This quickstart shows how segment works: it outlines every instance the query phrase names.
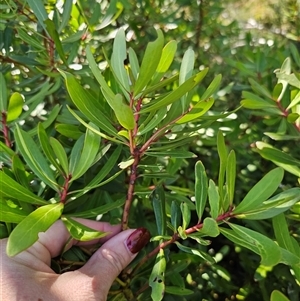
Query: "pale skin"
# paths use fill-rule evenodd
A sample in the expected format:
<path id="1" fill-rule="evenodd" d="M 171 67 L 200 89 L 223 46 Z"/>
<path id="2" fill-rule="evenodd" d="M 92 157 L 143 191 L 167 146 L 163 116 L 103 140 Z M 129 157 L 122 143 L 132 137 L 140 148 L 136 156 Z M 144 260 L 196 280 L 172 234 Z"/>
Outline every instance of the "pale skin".
<path id="1" fill-rule="evenodd" d="M 39 240 L 27 250 L 18 254 L 14 257 L 7 257 L 6 250 L 7 239 L 0 240 L 0 250 L 1 254 L 0 263 L 1 270 L 0 287 L 0 299 L 4 301 L 73 301 L 103 301 L 107 299 L 107 295 L 110 288 L 115 279 L 126 266 L 133 260 L 136 255 L 131 253 L 127 246 L 126 241 L 130 234 L 134 233 L 134 229 L 122 231 L 119 225 L 112 226 L 108 223 L 94 221 L 81 219 L 76 219 L 87 226 L 105 232 L 111 232 L 108 236 L 95 241 L 85 242 L 72 241 L 72 245 L 83 245 L 99 243 L 104 243 L 93 255 L 85 265 L 78 270 L 64 273 L 59 275 L 54 272 L 50 267 L 51 258 L 55 257 L 61 254 L 62 249 L 68 240 L 69 234 L 61 221 L 58 221 L 44 233 L 39 233 Z"/>

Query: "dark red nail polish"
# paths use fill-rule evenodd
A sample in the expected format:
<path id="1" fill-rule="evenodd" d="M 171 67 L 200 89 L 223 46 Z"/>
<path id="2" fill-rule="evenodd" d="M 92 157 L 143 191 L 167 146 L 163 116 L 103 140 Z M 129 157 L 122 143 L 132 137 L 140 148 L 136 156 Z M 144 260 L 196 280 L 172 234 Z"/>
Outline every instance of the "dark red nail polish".
<path id="1" fill-rule="evenodd" d="M 149 242 L 150 238 L 150 234 L 148 230 L 144 228 L 138 228 L 127 238 L 126 243 L 127 246 L 130 251 L 130 252 L 134 254 L 138 252 Z"/>

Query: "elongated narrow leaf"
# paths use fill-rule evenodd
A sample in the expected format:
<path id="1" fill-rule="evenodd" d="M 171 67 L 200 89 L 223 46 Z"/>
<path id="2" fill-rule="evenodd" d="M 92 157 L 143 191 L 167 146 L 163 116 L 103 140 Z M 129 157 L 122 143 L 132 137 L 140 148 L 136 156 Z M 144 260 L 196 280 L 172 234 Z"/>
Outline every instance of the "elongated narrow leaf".
<path id="1" fill-rule="evenodd" d="M 155 128 L 163 119 L 167 112 L 167 108 L 165 107 L 164 107 L 160 109 L 154 114 L 154 117 L 152 114 L 152 117 L 150 121 L 146 124 L 144 128 L 139 127 L 140 129 L 138 133 L 138 135 L 143 135 L 148 132 Z"/>
<path id="2" fill-rule="evenodd" d="M 24 100 L 21 94 L 17 92 L 14 92 L 11 96 L 9 100 L 8 110 L 7 115 L 7 122 L 12 121 L 18 118 L 22 112 L 22 109 L 24 104 Z"/>
<path id="3" fill-rule="evenodd" d="M 218 181 L 219 191 L 221 199 L 223 199 L 223 190 L 224 180 L 227 162 L 227 149 L 225 144 L 225 140 L 222 132 L 219 129 L 217 137 L 217 146 L 218 154 L 220 159 L 220 163 Z"/>
<path id="4" fill-rule="evenodd" d="M 100 136 L 87 129 L 85 136 L 85 138 L 83 148 L 81 152 L 79 161 L 76 163 L 73 174 L 72 175 L 72 179 L 70 180 L 75 180 L 81 176 L 91 167 L 98 152 L 100 147 L 100 140 L 101 140 Z"/>
<path id="5" fill-rule="evenodd" d="M 54 190 L 58 191 L 59 186 L 56 182 L 53 172 L 49 166 L 49 165 L 36 144 L 29 134 L 24 131 L 18 126 L 17 126 L 14 133 L 18 149 L 19 149 L 24 159 L 33 172 L 46 184 L 53 188 Z"/>
<path id="6" fill-rule="evenodd" d="M 163 299 L 165 291 L 165 277 L 166 261 L 163 248 L 162 250 L 161 248 L 159 252 L 157 255 L 156 260 L 151 273 L 149 280 L 149 286 L 150 286 L 152 290 L 151 297 L 153 301 L 160 301 Z"/>
<path id="7" fill-rule="evenodd" d="M 241 202 L 234 210 L 234 214 L 243 213 L 254 209 L 261 205 L 263 201 L 269 198 L 277 189 L 283 178 L 284 173 L 282 168 L 276 168 L 271 171 L 267 174 L 249 191 L 245 197 Z"/>
<path id="8" fill-rule="evenodd" d="M 233 151 L 231 151 L 228 156 L 226 170 L 226 182 L 227 192 L 229 200 L 230 205 L 232 205 L 234 197 L 235 188 L 236 170 L 236 161 L 235 152 Z M 225 211 L 228 208 L 224 208 Z"/>
<path id="9" fill-rule="evenodd" d="M 69 73 L 62 72 L 65 78 L 68 92 L 72 100 L 77 107 L 85 116 L 102 130 L 111 135 L 116 137 L 117 132 L 111 123 L 111 122 L 105 115 L 97 105 L 97 101 L 88 91 L 84 90 L 81 86 L 77 81 L 74 76 Z"/>
<path id="10" fill-rule="evenodd" d="M 208 192 L 208 196 L 210 208 L 210 214 L 213 219 L 216 219 L 219 213 L 220 198 L 219 194 L 218 189 L 216 186 L 216 185 L 213 180 L 210 179 L 209 182 Z"/>
<path id="11" fill-rule="evenodd" d="M 186 81 L 176 89 L 170 93 L 168 95 L 157 101 L 152 101 L 155 103 L 150 102 L 150 105 L 145 106 L 145 108 L 140 111 L 140 113 L 144 113 L 159 109 L 160 108 L 168 105 L 174 102 L 179 99 L 188 92 L 190 91 L 197 85 L 201 82 L 207 73 L 208 69 L 208 67 L 197 74 L 193 76 Z"/>
<path id="12" fill-rule="evenodd" d="M 161 58 L 163 48 L 164 40 L 163 34 L 161 30 L 157 30 L 157 36 L 158 36 L 156 40 L 148 43 L 143 59 L 141 65 L 138 77 L 135 84 L 133 92 L 135 96 L 139 94 L 146 86 L 150 81 L 158 66 Z"/>
<path id="13" fill-rule="evenodd" d="M 14 229 L 9 237 L 6 249 L 8 256 L 14 256 L 28 248 L 38 240 L 38 232 L 45 232 L 61 215 L 64 206 L 61 202 L 56 204 L 51 204 L 40 207 L 23 219 Z"/>
<path id="14" fill-rule="evenodd" d="M 4 112 L 7 111 L 8 102 L 7 93 L 6 81 L 4 76 L 0 71 L 0 112 Z"/>
<path id="15" fill-rule="evenodd" d="M 249 78 L 249 81 L 254 92 L 256 92 L 256 93 L 261 95 L 267 98 L 272 99 L 272 95 L 268 90 L 267 88 L 261 85 L 254 80 L 255 79 Z"/>
<path id="16" fill-rule="evenodd" d="M 73 0 L 65 0 L 64 3 L 62 17 L 61 23 L 58 30 L 58 33 L 61 33 L 62 31 L 67 25 L 69 21 L 71 14 L 73 4 Z"/>
<path id="17" fill-rule="evenodd" d="M 176 232 L 176 230 L 180 224 L 181 220 L 181 211 L 179 206 L 176 201 L 172 201 L 171 206 L 171 223 L 175 230 Z"/>
<path id="18" fill-rule="evenodd" d="M 154 212 L 158 231 L 159 236 L 160 235 L 165 235 L 166 229 L 166 218 L 165 199 L 165 194 L 163 188 L 159 185 L 154 191 L 151 196 L 151 199 Z"/>
<path id="19" fill-rule="evenodd" d="M 47 204 L 47 202 L 22 186 L 22 185 L 17 182 L 0 170 L 0 178 L 1 182 L 0 189 L 0 195 L 2 198 L 6 198 L 10 199 L 10 198 L 37 205 L 43 205 Z"/>
<path id="20" fill-rule="evenodd" d="M 18 223 L 22 221 L 28 214 L 28 212 L 27 212 L 15 204 L 14 204 L 11 202 L 7 202 L 4 200 L 0 199 L 0 205 L 1 209 L 0 214 L 0 220 L 1 222 L 12 223 Z"/>
<path id="21" fill-rule="evenodd" d="M 208 181 L 204 165 L 201 161 L 198 161 L 195 166 L 195 199 L 196 211 L 198 216 L 198 220 L 201 221 L 202 219 L 202 215 L 204 211 L 206 205 L 208 190 Z"/>
<path id="22" fill-rule="evenodd" d="M 45 31 L 47 31 L 44 21 L 48 18 L 48 15 L 44 6 L 44 2 L 41 0 L 27 0 L 27 2 L 34 13 L 38 20 L 40 25 L 42 26 Z"/>
<path id="23" fill-rule="evenodd" d="M 172 40 L 165 45 L 162 51 L 162 54 L 158 65 L 156 71 L 159 73 L 164 73 L 168 70 L 170 66 L 173 61 L 177 48 L 177 42 L 174 40 Z"/>
<path id="24" fill-rule="evenodd" d="M 184 232 L 190 223 L 191 217 L 191 211 L 188 205 L 184 202 L 183 201 L 180 205 L 180 207 L 182 215 L 182 229 Z"/>
<path id="25" fill-rule="evenodd" d="M 216 92 L 219 87 L 220 83 L 222 79 L 222 75 L 220 74 L 219 73 L 213 80 L 209 86 L 201 97 L 201 100 L 204 101 L 208 99 L 210 97 Z"/>
<path id="26" fill-rule="evenodd" d="M 129 60 L 130 64 L 131 70 L 133 74 L 134 79 L 136 80 L 138 76 L 140 68 L 137 56 L 135 52 L 132 48 L 129 48 L 128 51 Z"/>
<path id="27" fill-rule="evenodd" d="M 68 159 L 65 150 L 61 144 L 58 140 L 52 137 L 50 137 L 50 143 L 55 154 L 60 164 L 61 165 L 65 175 L 67 176 L 69 174 Z"/>
<path id="28" fill-rule="evenodd" d="M 194 292 L 194 291 L 183 287 L 173 286 L 166 286 L 165 288 L 165 292 L 169 294 L 180 296 L 184 296 L 193 294 Z"/>
<path id="29" fill-rule="evenodd" d="M 62 220 L 72 237 L 73 238 L 80 241 L 88 241 L 106 236 L 106 235 L 110 233 L 106 232 L 101 232 L 86 226 L 82 224 L 71 218 L 65 217 L 66 216 L 62 217 Z"/>

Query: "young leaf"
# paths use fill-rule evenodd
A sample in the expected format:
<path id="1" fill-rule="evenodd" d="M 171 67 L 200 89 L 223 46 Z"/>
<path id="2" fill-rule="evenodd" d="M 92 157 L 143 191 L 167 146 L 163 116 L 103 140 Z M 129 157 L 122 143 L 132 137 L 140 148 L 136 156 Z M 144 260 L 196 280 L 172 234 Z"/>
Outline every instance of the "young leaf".
<path id="1" fill-rule="evenodd" d="M 163 34 L 161 30 L 157 30 L 157 36 L 158 36 L 156 40 L 148 43 L 140 68 L 139 74 L 133 89 L 134 96 L 137 96 L 147 85 L 150 81 L 157 68 L 161 58 L 163 49 L 164 39 Z"/>
<path id="2" fill-rule="evenodd" d="M 203 212 L 204 212 L 205 207 L 207 199 L 208 189 L 208 182 L 206 173 L 205 168 L 202 162 L 198 161 L 195 166 L 195 199 L 196 211 L 198 216 L 198 220 L 201 221 Z"/>
<path id="3" fill-rule="evenodd" d="M 0 178 L 1 182 L 0 189 L 0 196 L 3 198 L 10 198 L 18 200 L 32 204 L 40 205 L 44 205 L 48 203 L 47 202 L 30 191 L 25 188 L 20 184 L 7 175 L 1 170 L 0 171 Z"/>
<path id="4" fill-rule="evenodd" d="M 163 249 L 160 249 L 158 255 L 157 253 L 156 261 L 153 267 L 149 280 L 149 285 L 152 289 L 151 297 L 153 301 L 160 301 L 163 299 L 165 290 L 165 277 L 166 261 Z"/>
<path id="5" fill-rule="evenodd" d="M 69 174 L 68 159 L 65 150 L 61 144 L 58 140 L 52 137 L 50 137 L 50 143 L 55 154 L 60 164 L 63 169 L 64 173 L 64 175 L 68 175 Z"/>
<path id="6" fill-rule="evenodd" d="M 213 180 L 210 179 L 209 182 L 208 192 L 208 196 L 210 207 L 210 214 L 213 219 L 216 219 L 218 215 L 219 211 L 220 196 L 218 190 L 218 189 Z"/>
<path id="7" fill-rule="evenodd" d="M 160 235 L 165 235 L 166 229 L 166 218 L 165 199 L 165 194 L 163 189 L 160 185 L 154 191 L 151 196 L 152 204 L 154 211 L 157 227 L 159 236 Z"/>
<path id="8" fill-rule="evenodd" d="M 284 173 L 282 168 L 276 168 L 271 171 L 267 174 L 249 191 L 245 197 L 241 202 L 234 210 L 234 214 L 242 213 L 246 213 L 248 211 L 255 209 L 260 206 L 262 202 L 269 198 L 277 189 L 283 178 Z"/>
<path id="9" fill-rule="evenodd" d="M 230 205 L 232 205 L 234 197 L 235 188 L 236 170 L 236 161 L 235 152 L 232 150 L 229 154 L 227 159 L 226 174 L 226 184 L 227 192 L 229 200 Z M 222 208 L 225 210 L 228 208 Z"/>
<path id="10" fill-rule="evenodd" d="M 17 92 L 14 92 L 11 96 L 9 100 L 7 115 L 7 122 L 13 121 L 14 120 L 18 118 L 22 112 L 22 109 L 24 104 L 24 100 L 21 94 Z"/>
<path id="11" fill-rule="evenodd" d="M 38 232 L 44 232 L 60 217 L 64 207 L 63 203 L 58 203 L 56 204 L 51 204 L 40 207 L 31 213 L 20 222 L 14 229 L 10 235 L 8 240 L 7 247 L 6 251 L 8 256 L 14 256 L 28 248 L 38 240 Z"/>
<path id="12" fill-rule="evenodd" d="M 52 188 L 57 191 L 59 186 L 56 182 L 53 172 L 36 144 L 29 134 L 24 131 L 18 126 L 17 126 L 14 132 L 14 134 L 17 146 L 21 153 L 24 159 L 33 172 L 46 184 Z"/>
<path id="13" fill-rule="evenodd" d="M 215 219 L 207 217 L 208 218 L 205 218 L 203 222 L 203 226 L 199 231 L 199 232 L 204 234 L 207 236 L 213 237 L 217 237 L 220 233 L 218 226 L 218 225 Z"/>
<path id="14" fill-rule="evenodd" d="M 204 93 L 201 97 L 201 101 L 205 101 L 206 100 L 214 94 L 219 87 L 222 77 L 222 75 L 220 74 L 216 76 L 210 84 L 208 88 L 206 89 Z"/>
<path id="15" fill-rule="evenodd" d="M 66 227 L 71 235 L 73 239 L 75 239 L 79 241 L 89 241 L 94 239 L 98 239 L 104 237 L 110 233 L 106 232 L 102 232 L 88 227 L 82 224 L 71 218 L 65 217 L 65 216 L 61 218 L 63 222 Z"/>

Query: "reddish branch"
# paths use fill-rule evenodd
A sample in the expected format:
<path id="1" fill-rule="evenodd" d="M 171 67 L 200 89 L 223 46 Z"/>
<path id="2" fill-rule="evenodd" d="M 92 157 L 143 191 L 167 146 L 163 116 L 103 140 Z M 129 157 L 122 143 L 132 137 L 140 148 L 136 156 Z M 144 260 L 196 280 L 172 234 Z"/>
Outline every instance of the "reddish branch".
<path id="1" fill-rule="evenodd" d="M 69 183 L 71 179 L 71 177 L 73 176 L 69 175 L 65 177 L 65 181 L 61 192 L 60 195 L 60 202 L 64 204 L 66 201 L 69 185 Z"/>
<path id="2" fill-rule="evenodd" d="M 9 129 L 7 125 L 7 113 L 5 112 L 3 112 L 1 113 L 2 117 L 2 121 L 1 119 L 2 126 L 2 130 L 6 146 L 10 148 L 12 147 L 12 144 L 9 137 Z"/>

